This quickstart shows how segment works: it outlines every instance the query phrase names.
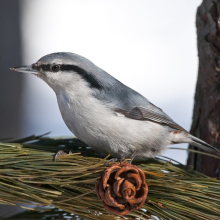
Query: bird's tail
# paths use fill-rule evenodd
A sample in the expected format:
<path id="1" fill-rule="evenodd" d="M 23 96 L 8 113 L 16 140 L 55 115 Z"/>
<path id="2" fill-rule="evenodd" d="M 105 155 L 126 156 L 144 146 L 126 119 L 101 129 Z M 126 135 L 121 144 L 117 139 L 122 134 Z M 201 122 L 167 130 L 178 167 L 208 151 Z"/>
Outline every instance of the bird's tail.
<path id="1" fill-rule="evenodd" d="M 200 139 L 195 137 L 191 135 L 189 135 L 189 137 L 191 140 L 190 144 L 199 148 L 200 148 L 205 151 L 211 153 L 215 153 L 219 152 L 219 150 L 205 142 Z"/>

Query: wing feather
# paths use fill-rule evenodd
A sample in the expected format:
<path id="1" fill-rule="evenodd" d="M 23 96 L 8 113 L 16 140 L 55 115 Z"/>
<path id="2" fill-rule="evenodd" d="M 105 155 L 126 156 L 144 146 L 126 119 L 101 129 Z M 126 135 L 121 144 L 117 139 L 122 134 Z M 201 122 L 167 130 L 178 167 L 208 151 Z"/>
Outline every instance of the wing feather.
<path id="1" fill-rule="evenodd" d="M 118 108 L 113 110 L 116 112 L 122 114 L 126 117 L 131 119 L 138 120 L 147 121 L 147 120 L 155 122 L 161 124 L 166 125 L 174 129 L 176 129 L 182 131 L 188 132 L 176 123 L 166 114 L 159 108 L 158 108 L 154 105 L 150 103 L 148 106 L 142 107 L 143 106 L 135 107 L 130 110 L 118 109 Z"/>

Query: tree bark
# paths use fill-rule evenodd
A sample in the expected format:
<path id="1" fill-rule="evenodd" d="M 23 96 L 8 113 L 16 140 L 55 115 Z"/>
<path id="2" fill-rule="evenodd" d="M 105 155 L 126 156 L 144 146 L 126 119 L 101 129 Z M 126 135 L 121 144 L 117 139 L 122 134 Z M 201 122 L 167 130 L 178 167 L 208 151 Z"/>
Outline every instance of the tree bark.
<path id="1" fill-rule="evenodd" d="M 195 136 L 205 141 L 220 150 L 220 28 L 220 19 L 218 23 L 220 12 L 220 0 L 203 0 L 202 4 L 198 7 L 196 19 L 199 65 L 198 76 L 196 88 L 192 127 L 190 132 Z M 220 178 L 220 160 L 207 156 L 198 154 L 190 153 L 188 159 L 187 164 L 193 166 L 194 169 L 207 175 L 212 177 L 216 177 Z M 191 145 L 189 148 L 193 148 Z"/>

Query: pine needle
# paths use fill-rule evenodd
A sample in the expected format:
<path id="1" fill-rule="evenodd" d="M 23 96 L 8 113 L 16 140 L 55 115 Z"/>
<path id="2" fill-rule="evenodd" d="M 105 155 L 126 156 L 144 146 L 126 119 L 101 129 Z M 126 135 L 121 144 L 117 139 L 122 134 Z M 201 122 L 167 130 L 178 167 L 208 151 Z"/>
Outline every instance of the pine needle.
<path id="1" fill-rule="evenodd" d="M 86 219 L 153 219 L 192 219 L 220 219 L 220 182 L 214 178 L 210 178 L 193 170 L 189 167 L 179 164 L 175 164 L 166 161 L 150 159 L 143 162 L 137 162 L 138 166 L 143 169 L 146 175 L 146 182 L 149 187 L 148 199 L 142 209 L 123 217 L 113 215 L 104 209 L 102 203 L 95 194 L 94 185 L 96 180 L 105 168 L 106 158 L 94 151 L 77 139 L 73 138 L 46 138 L 42 136 L 30 136 L 30 137 L 16 141 L 12 143 L 0 143 L 0 204 L 21 204 L 28 209 L 43 209 L 41 206 L 51 206 L 61 209 L 65 212 L 72 213 Z M 72 154 L 58 157 L 57 161 L 53 162 L 53 156 L 58 150 L 62 150 L 66 152 L 72 151 Z M 29 208 L 28 205 L 37 205 L 35 208 Z M 45 213 L 51 213 L 51 210 Z"/>

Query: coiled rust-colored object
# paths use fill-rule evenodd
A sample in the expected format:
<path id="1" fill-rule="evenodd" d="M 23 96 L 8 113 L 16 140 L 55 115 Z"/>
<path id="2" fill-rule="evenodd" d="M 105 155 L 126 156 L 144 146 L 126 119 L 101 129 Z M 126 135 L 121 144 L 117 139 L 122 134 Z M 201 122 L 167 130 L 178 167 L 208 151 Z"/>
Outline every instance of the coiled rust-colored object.
<path id="1" fill-rule="evenodd" d="M 148 187 L 145 181 L 145 175 L 143 171 L 135 165 L 127 163 L 115 163 L 109 167 L 102 173 L 101 178 L 97 179 L 95 188 L 97 196 L 103 201 L 104 208 L 114 214 L 121 215 L 125 215 L 142 207 L 147 197 L 148 191 Z"/>

